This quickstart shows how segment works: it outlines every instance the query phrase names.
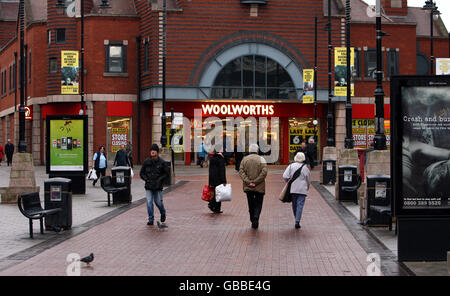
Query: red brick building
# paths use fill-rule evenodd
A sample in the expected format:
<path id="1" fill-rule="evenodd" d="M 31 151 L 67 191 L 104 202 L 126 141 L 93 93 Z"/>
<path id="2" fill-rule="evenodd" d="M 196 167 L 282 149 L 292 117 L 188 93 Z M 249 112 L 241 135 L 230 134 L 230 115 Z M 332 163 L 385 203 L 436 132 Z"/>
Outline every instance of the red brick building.
<path id="1" fill-rule="evenodd" d="M 328 87 L 328 55 L 327 32 L 323 29 L 327 20 L 327 0 L 295 1 L 267 0 L 249 1 L 231 0 L 213 1 L 167 0 L 166 112 L 173 108 L 176 113 L 181 113 L 191 121 L 192 127 L 176 127 L 193 146 L 195 133 L 194 109 L 228 110 L 234 105 L 243 110 L 258 110 L 262 111 L 235 114 L 202 112 L 204 116 L 214 115 L 225 122 L 227 117 L 254 116 L 257 122 L 268 115 L 262 110 L 272 110 L 268 117 L 279 117 L 279 130 L 274 133 L 264 133 L 264 137 L 281 142 L 278 163 L 287 163 L 290 158 L 290 143 L 296 134 L 308 139 L 313 133 L 314 104 L 302 104 L 303 90 L 303 69 L 312 69 L 314 65 L 314 15 L 319 17 L 318 46 L 318 142 L 321 148 L 326 144 Z M 85 71 L 84 75 L 87 112 L 89 119 L 89 156 L 101 145 L 106 145 L 111 160 L 117 147 L 111 146 L 111 134 L 115 127 L 125 128 L 134 148 L 134 158 L 143 160 L 151 143 L 159 141 L 161 135 L 162 87 L 162 0 L 109 0 L 106 7 L 101 0 L 86 0 L 84 15 Z M 61 50 L 81 50 L 80 1 L 36 0 L 25 0 L 27 63 L 25 88 L 28 106 L 32 109 L 33 119 L 27 122 L 27 140 L 36 164 L 45 164 L 45 117 L 51 114 L 79 114 L 81 95 L 61 94 Z M 394 74 L 415 74 L 425 72 L 429 55 L 429 12 L 417 8 L 407 7 L 407 1 L 385 0 L 384 4 L 386 15 L 383 19 L 383 30 L 391 36 L 383 38 L 386 100 L 386 117 L 389 117 L 389 77 Z M 353 118 L 363 120 L 365 127 L 355 122 L 355 132 L 365 131 L 366 135 L 371 133 L 370 119 L 374 117 L 374 101 L 375 81 L 373 77 L 375 38 L 375 19 L 367 16 L 367 5 L 360 0 L 352 0 L 352 45 L 356 50 L 356 65 L 354 73 L 355 90 Z M 0 100 L 0 143 L 4 144 L 9 137 L 18 142 L 18 107 L 19 102 L 17 25 L 17 1 L 0 1 L 0 68 L 4 84 Z M 332 0 L 332 42 L 335 47 L 345 46 L 344 0 Z M 345 135 L 345 97 L 335 97 L 336 141 L 338 148 L 342 148 Z M 449 57 L 448 32 L 439 18 L 435 23 L 435 56 L 440 58 Z M 177 153 L 176 160 L 189 164 L 195 161 L 195 155 L 190 150 Z M 226 131 L 232 139 L 236 129 Z"/>

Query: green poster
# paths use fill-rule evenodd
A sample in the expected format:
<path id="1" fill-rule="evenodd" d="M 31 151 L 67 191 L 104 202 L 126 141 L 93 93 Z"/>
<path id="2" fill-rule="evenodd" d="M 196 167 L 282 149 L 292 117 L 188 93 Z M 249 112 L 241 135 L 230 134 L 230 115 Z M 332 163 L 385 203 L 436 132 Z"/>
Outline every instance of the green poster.
<path id="1" fill-rule="evenodd" d="M 58 120 L 50 120 L 50 171 L 83 171 L 84 167 L 83 148 L 84 142 L 83 119 L 76 119 Z"/>

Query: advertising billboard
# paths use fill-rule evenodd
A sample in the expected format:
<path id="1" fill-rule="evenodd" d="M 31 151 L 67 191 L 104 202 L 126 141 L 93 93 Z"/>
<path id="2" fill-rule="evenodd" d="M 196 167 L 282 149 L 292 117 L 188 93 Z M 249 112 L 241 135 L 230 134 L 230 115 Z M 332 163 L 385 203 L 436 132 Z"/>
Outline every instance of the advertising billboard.
<path id="1" fill-rule="evenodd" d="M 85 151 L 87 151 L 87 120 L 85 116 L 47 116 L 46 120 L 47 128 L 47 173 L 53 172 L 74 172 L 83 173 L 87 171 L 87 156 Z"/>
<path id="2" fill-rule="evenodd" d="M 450 84 L 450 77 L 439 76 L 435 77 L 397 77 L 392 81 L 391 88 L 392 92 L 391 103 L 394 112 L 391 113 L 391 120 L 393 153 L 391 161 L 393 166 L 393 185 L 395 201 L 395 210 L 398 215 L 432 215 L 450 215 Z"/>
<path id="3" fill-rule="evenodd" d="M 79 66 L 79 55 L 78 51 L 61 51 L 61 94 L 79 94 L 79 76 L 78 72 Z"/>

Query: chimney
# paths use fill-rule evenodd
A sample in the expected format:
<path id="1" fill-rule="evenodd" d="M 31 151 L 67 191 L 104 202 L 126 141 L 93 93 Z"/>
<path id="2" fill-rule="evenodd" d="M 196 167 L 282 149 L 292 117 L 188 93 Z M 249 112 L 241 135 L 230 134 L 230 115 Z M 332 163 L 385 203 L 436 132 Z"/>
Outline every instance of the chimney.
<path id="1" fill-rule="evenodd" d="M 407 0 L 381 0 L 386 15 L 391 16 L 407 16 L 408 12 L 408 7 Z"/>

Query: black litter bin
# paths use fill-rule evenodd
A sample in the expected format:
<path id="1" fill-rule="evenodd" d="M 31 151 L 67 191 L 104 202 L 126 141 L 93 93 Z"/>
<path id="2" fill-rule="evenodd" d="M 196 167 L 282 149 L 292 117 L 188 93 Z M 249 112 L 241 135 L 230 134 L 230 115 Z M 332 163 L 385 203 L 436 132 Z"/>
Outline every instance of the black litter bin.
<path id="1" fill-rule="evenodd" d="M 391 215 L 391 180 L 389 175 L 368 175 L 367 178 L 367 205 L 366 209 L 367 217 L 367 225 L 384 225 L 389 226 L 392 221 Z"/>
<path id="2" fill-rule="evenodd" d="M 163 180 L 163 186 L 170 186 L 171 184 L 171 173 L 172 175 L 171 161 L 167 160 L 164 160 L 164 169 L 167 173 L 168 174 Z"/>
<path id="3" fill-rule="evenodd" d="M 131 203 L 132 199 L 131 190 L 131 171 L 130 167 L 121 166 L 115 167 L 111 169 L 112 175 L 112 185 L 115 187 L 126 187 L 126 190 L 122 190 L 116 193 L 113 193 L 113 204 L 122 203 Z"/>
<path id="4" fill-rule="evenodd" d="M 67 230 L 71 228 L 72 224 L 72 182 L 70 179 L 62 178 L 52 178 L 44 181 L 44 187 L 45 195 L 44 200 L 45 210 L 50 209 L 61 208 L 61 211 L 54 215 L 50 215 L 45 217 L 45 228 L 48 230 L 54 230 L 63 229 Z"/>
<path id="5" fill-rule="evenodd" d="M 339 167 L 339 201 L 352 201 L 356 203 L 358 202 L 357 197 L 357 191 L 361 184 L 361 176 L 357 174 L 357 166 L 349 165 L 343 165 Z"/>
<path id="6" fill-rule="evenodd" d="M 323 184 L 328 185 L 334 185 L 336 181 L 336 159 L 324 159 L 323 162 Z"/>

